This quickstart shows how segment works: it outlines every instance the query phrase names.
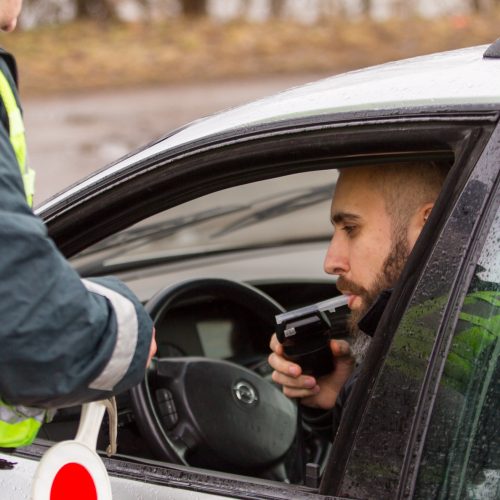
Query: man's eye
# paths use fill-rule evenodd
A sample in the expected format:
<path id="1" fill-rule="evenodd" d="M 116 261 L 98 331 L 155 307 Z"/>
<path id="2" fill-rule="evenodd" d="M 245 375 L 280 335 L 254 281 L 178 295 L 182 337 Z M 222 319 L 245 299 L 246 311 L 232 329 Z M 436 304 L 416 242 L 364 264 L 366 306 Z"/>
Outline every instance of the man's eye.
<path id="1" fill-rule="evenodd" d="M 346 225 L 341 229 L 344 231 L 348 234 L 350 234 L 355 230 L 356 226 L 352 225 Z"/>

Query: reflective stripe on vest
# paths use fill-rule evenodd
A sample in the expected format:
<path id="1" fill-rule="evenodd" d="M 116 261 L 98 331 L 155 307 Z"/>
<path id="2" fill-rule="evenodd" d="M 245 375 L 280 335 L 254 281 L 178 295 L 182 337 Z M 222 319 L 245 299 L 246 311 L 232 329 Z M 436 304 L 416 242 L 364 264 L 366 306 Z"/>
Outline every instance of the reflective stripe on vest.
<path id="1" fill-rule="evenodd" d="M 6 404 L 0 399 L 0 447 L 5 448 L 12 448 L 30 445 L 35 438 L 39 429 L 46 418 L 46 411 L 44 410 L 20 406 L 14 407 Z"/>
<path id="2" fill-rule="evenodd" d="M 30 207 L 33 205 L 33 199 L 35 183 L 35 174 L 34 170 L 30 169 L 27 163 L 25 132 L 22 116 L 11 87 L 5 75 L 0 70 L 0 96 L 4 104 L 7 114 L 9 122 L 10 140 L 16 156 L 22 177 L 27 201 Z"/>

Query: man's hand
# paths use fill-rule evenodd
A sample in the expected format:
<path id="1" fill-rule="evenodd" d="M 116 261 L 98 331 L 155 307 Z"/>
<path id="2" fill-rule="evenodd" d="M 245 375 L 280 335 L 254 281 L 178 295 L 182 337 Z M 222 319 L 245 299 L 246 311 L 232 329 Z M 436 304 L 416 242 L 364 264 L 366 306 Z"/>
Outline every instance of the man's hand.
<path id="1" fill-rule="evenodd" d="M 353 371 L 355 360 L 351 353 L 349 345 L 346 341 L 336 340 L 330 340 L 330 346 L 334 360 L 334 370 L 328 375 L 323 376 L 317 379 L 312 376 L 302 374 L 302 369 L 298 364 L 288 361 L 284 356 L 283 348 L 274 333 L 270 342 L 271 353 L 268 360 L 274 371 L 272 375 L 273 381 L 281 385 L 285 395 L 291 398 L 300 398 L 303 405 L 324 409 L 329 409 L 333 407 L 341 389 Z"/>

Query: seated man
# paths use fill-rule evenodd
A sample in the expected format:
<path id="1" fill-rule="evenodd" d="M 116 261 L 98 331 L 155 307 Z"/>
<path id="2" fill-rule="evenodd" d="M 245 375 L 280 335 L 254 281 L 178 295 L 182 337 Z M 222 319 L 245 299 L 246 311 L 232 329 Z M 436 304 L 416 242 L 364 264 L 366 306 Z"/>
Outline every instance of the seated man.
<path id="1" fill-rule="evenodd" d="M 274 334 L 270 343 L 272 351 L 268 361 L 274 370 L 272 377 L 274 381 L 282 386 L 284 394 L 291 398 L 298 398 L 302 404 L 308 407 L 326 410 L 333 409 L 333 421 L 334 433 L 340 420 L 342 407 L 356 378 L 355 361 L 361 362 L 369 344 L 369 337 L 360 331 L 358 323 L 382 292 L 394 286 L 418 237 L 428 218 L 443 184 L 449 166 L 431 162 L 412 163 L 348 168 L 341 170 L 332 202 L 331 216 L 334 232 L 325 259 L 324 268 L 327 273 L 338 276 L 337 289 L 348 297 L 348 306 L 351 310 L 350 328 L 353 341 L 351 346 L 345 341 L 332 340 L 330 345 L 335 361 L 333 373 L 317 378 L 304 374 L 300 366 L 284 358 L 283 348 Z M 328 415 L 324 427 L 331 437 L 332 416 Z"/>

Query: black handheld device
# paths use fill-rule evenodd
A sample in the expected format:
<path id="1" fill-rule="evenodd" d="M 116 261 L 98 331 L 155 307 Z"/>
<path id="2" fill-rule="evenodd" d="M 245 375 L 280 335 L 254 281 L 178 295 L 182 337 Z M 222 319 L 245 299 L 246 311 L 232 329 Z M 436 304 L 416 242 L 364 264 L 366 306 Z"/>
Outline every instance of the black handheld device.
<path id="1" fill-rule="evenodd" d="M 335 337 L 335 332 L 340 330 L 345 336 L 345 322 L 348 314 L 343 306 L 347 306 L 348 298 L 343 295 L 331 299 L 280 314 L 275 317 L 277 339 L 283 345 L 286 358 L 300 365 L 304 373 L 317 377 L 329 373 L 333 370 L 333 357 L 329 345 L 329 339 Z M 343 311 L 337 310 L 343 307 Z"/>

